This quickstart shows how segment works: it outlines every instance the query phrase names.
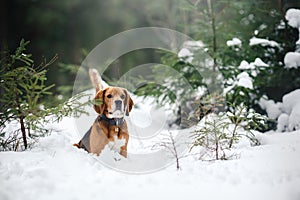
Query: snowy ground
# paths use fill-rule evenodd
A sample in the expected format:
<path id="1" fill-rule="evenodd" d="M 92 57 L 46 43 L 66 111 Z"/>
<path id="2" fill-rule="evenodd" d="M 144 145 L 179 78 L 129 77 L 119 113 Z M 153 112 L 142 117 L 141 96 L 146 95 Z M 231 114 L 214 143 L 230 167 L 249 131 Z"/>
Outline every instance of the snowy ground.
<path id="1" fill-rule="evenodd" d="M 267 133 L 258 135 L 262 145 L 254 147 L 242 146 L 238 149 L 239 158 L 235 160 L 207 162 L 197 160 L 196 157 L 190 156 L 180 160 L 181 170 L 177 171 L 174 164 L 152 173 L 142 174 L 123 173 L 104 166 L 96 157 L 73 147 L 72 143 L 79 138 L 69 128 L 53 134 L 44 138 L 30 150 L 23 152 L 0 152 L 0 200 L 16 200 L 20 199 L 27 200 L 36 199 L 40 200 L 49 199 L 107 199 L 176 199 L 197 199 L 268 200 L 300 200 L 300 131 L 285 133 Z M 61 128 L 71 126 L 71 119 L 65 119 L 60 125 Z M 129 157 L 127 162 L 134 163 L 139 161 Z"/>

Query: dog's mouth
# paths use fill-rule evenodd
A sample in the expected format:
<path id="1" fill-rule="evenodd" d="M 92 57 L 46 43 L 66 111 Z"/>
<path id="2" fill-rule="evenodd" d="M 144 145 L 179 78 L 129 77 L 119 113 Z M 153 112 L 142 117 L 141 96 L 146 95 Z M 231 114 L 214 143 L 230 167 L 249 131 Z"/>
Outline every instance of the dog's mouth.
<path id="1" fill-rule="evenodd" d="M 124 116 L 124 112 L 123 112 L 120 110 L 116 110 L 112 112 L 108 112 L 108 116 L 106 117 L 111 118 L 123 118 Z"/>

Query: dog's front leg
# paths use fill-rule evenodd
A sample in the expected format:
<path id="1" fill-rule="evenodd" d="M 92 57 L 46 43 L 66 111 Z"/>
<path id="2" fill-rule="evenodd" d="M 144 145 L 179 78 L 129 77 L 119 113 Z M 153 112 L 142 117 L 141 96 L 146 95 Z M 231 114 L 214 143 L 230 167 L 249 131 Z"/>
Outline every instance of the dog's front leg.
<path id="1" fill-rule="evenodd" d="M 129 138 L 129 137 L 128 133 L 124 132 L 122 132 L 119 134 L 119 138 L 117 139 L 121 140 L 125 140 L 125 144 L 124 145 L 120 147 L 120 154 L 126 158 L 127 158 L 127 146 Z"/>
<path id="2" fill-rule="evenodd" d="M 108 138 L 111 143 L 112 144 L 111 149 L 113 149 L 120 153 L 120 154 L 126 158 L 127 156 L 127 146 L 129 138 L 129 137 L 128 133 L 124 131 L 116 126 L 111 126 L 109 130 L 109 134 Z"/>

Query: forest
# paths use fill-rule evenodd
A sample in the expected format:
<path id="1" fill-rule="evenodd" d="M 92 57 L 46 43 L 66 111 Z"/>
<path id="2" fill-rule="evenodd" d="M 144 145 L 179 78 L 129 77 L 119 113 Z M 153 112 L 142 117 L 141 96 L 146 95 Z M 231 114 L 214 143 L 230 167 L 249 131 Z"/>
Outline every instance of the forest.
<path id="1" fill-rule="evenodd" d="M 117 0 L 105 1 L 92 0 L 84 1 L 77 0 L 51 1 L 27 0 L 5 0 L 0 3 L 0 16 L 1 31 L 0 36 L 1 40 L 0 45 L 1 51 L 6 50 L 12 51 L 18 47 L 20 40 L 31 41 L 27 48 L 36 64 L 41 63 L 44 59 L 51 60 L 56 54 L 58 58 L 54 64 L 48 68 L 48 83 L 57 85 L 51 90 L 57 94 L 66 92 L 62 87 L 60 91 L 58 86 L 71 85 L 75 78 L 74 71 L 65 66 L 79 66 L 85 57 L 93 48 L 106 39 L 123 31 L 141 27 L 164 27 L 184 33 L 196 40 L 200 40 L 209 46 L 213 45 L 212 40 L 216 40 L 216 47 L 209 48 L 218 48 L 218 54 L 222 54 L 226 41 L 238 36 L 242 40 L 249 40 L 259 27 L 263 29 L 259 33 L 258 37 L 276 37 L 276 35 L 270 35 L 275 25 L 280 19 L 284 19 L 285 12 L 288 8 L 300 6 L 297 0 L 280 1 L 274 0 L 260 0 L 251 2 L 242 0 L 231 1 L 201 1 L 191 0 L 187 1 L 175 0 L 155 0 L 150 2 L 145 0 L 135 0 L 121 1 Z M 160 62 L 162 55 L 151 49 L 144 49 L 139 51 L 133 51 L 116 60 L 107 71 L 108 77 L 112 79 L 116 78 L 129 69 L 140 64 L 152 62 Z M 215 30 L 213 30 L 210 23 L 209 2 L 214 6 Z M 297 34 L 295 30 L 294 33 L 286 33 L 280 37 L 290 38 L 290 34 Z M 285 52 L 294 47 L 290 44 L 285 47 Z M 121 65 L 124 71 L 118 71 Z M 264 28 L 261 24 L 269 24 Z M 214 39 L 212 31 L 216 32 Z"/>

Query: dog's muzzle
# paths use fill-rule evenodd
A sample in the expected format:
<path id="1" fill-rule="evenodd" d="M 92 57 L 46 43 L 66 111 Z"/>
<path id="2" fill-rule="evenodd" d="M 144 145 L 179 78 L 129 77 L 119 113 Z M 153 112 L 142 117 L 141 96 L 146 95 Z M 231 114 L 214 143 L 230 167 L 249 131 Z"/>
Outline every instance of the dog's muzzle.
<path id="1" fill-rule="evenodd" d="M 111 118 L 123 118 L 124 116 L 123 105 L 122 107 L 123 103 L 121 100 L 117 100 L 115 101 L 114 102 L 114 111 L 108 113 L 108 117 Z"/>
<path id="2" fill-rule="evenodd" d="M 121 112 L 122 108 L 122 101 L 120 100 L 116 100 L 115 102 L 116 110 L 120 110 Z"/>

